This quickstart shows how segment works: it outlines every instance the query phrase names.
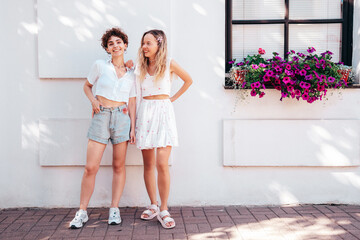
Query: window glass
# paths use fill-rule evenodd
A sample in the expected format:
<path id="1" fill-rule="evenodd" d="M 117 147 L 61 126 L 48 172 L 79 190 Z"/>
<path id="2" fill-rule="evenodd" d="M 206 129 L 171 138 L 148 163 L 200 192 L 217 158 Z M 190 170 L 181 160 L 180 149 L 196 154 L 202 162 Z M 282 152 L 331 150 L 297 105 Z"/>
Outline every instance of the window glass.
<path id="1" fill-rule="evenodd" d="M 248 20 L 277 19 L 283 19 L 285 15 L 285 5 L 284 0 L 232 0 L 232 8 L 233 20 Z"/>
<path id="2" fill-rule="evenodd" d="M 256 54 L 259 48 L 262 48 L 266 50 L 265 58 L 269 58 L 272 57 L 272 52 L 278 52 L 282 57 L 284 50 L 284 24 L 252 24 L 250 25 L 233 25 L 232 40 L 232 56 L 238 60 L 241 60 L 245 57 L 250 54 Z"/>
<path id="3" fill-rule="evenodd" d="M 289 19 L 337 19 L 342 18 L 342 0 L 293 0 L 289 2 Z"/>
<path id="4" fill-rule="evenodd" d="M 302 52 L 306 52 L 308 47 L 313 47 L 317 50 L 316 53 L 319 54 L 328 50 L 333 51 L 333 61 L 337 62 L 340 58 L 341 48 L 341 24 L 291 24 L 289 27 L 289 49 Z"/>

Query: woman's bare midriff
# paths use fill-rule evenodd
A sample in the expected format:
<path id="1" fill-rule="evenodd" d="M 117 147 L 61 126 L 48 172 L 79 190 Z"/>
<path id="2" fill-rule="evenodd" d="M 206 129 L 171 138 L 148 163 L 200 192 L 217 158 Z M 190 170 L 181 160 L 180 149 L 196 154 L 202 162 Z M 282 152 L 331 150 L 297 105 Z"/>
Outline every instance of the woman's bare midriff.
<path id="1" fill-rule="evenodd" d="M 152 95 L 154 96 L 149 96 L 143 97 L 144 99 L 151 100 L 158 100 L 169 99 L 169 95 Z"/>
<path id="2" fill-rule="evenodd" d="M 116 107 L 121 106 L 127 103 L 125 102 L 121 102 L 113 101 L 101 96 L 97 95 L 96 97 L 103 107 L 108 107 L 108 108 L 112 107 Z"/>

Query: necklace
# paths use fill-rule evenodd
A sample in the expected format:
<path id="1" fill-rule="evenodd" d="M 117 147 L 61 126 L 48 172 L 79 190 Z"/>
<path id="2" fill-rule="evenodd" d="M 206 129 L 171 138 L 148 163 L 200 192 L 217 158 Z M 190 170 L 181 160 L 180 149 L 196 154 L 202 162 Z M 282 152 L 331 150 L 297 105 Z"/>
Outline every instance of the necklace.
<path id="1" fill-rule="evenodd" d="M 113 62 L 111 63 L 117 68 L 121 69 L 122 68 L 126 68 L 125 65 L 126 64 L 120 65 L 113 64 L 115 63 Z"/>

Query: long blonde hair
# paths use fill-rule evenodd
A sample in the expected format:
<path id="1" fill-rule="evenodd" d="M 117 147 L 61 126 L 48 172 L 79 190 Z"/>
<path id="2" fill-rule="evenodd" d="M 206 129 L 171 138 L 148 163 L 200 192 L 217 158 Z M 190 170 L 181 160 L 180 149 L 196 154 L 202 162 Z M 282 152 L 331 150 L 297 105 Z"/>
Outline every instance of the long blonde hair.
<path id="1" fill-rule="evenodd" d="M 147 69 L 149 65 L 149 58 L 144 56 L 142 48 L 145 35 L 148 34 L 152 34 L 155 38 L 157 42 L 158 46 L 158 50 L 155 57 L 155 82 L 164 77 L 167 65 L 167 41 L 165 33 L 161 30 L 154 29 L 148 31 L 143 34 L 141 41 L 141 45 L 138 51 L 138 65 L 140 72 L 140 81 L 142 82 L 144 79 L 147 72 Z"/>

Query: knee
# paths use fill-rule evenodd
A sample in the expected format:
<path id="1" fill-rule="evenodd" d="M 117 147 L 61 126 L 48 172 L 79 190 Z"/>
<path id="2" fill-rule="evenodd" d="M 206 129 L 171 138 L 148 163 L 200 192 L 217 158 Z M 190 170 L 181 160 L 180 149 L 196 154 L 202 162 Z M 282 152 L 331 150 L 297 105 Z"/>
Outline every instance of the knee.
<path id="1" fill-rule="evenodd" d="M 156 165 L 157 171 L 160 173 L 168 172 L 169 169 L 168 164 L 167 162 L 158 162 Z"/>
<path id="2" fill-rule="evenodd" d="M 112 169 L 113 167 L 113 172 L 116 173 L 123 173 L 125 170 L 125 164 L 113 164 Z"/>
<path id="3" fill-rule="evenodd" d="M 96 175 L 99 168 L 98 166 L 90 165 L 86 165 L 85 168 L 84 175 L 87 176 L 91 176 Z"/>
<path id="4" fill-rule="evenodd" d="M 155 168 L 155 163 L 151 162 L 144 162 L 144 171 L 153 171 Z"/>

